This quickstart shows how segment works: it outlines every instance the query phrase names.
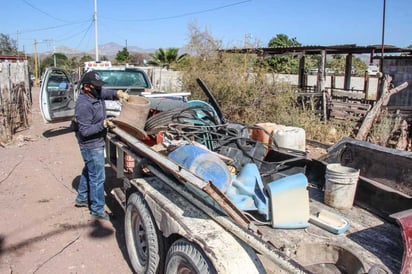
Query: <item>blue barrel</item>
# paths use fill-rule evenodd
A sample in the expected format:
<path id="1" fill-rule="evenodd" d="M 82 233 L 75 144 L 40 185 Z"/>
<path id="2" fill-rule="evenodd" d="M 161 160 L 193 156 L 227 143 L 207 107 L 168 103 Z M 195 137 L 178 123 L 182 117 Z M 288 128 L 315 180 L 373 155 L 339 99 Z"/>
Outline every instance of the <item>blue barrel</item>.
<path id="1" fill-rule="evenodd" d="M 210 151 L 206 149 L 197 146 L 191 145 L 184 145 L 179 147 L 170 153 L 169 152 L 168 158 L 172 160 L 186 168 L 203 179 L 212 183 L 223 192 L 226 191 L 231 182 L 231 177 L 230 172 L 226 164 L 217 156 Z"/>

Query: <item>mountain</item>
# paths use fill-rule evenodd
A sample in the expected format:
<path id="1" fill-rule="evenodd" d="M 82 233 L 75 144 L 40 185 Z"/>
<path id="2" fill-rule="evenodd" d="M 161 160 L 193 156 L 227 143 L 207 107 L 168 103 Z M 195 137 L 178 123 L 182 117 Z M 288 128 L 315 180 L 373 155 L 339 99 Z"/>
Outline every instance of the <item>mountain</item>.
<path id="1" fill-rule="evenodd" d="M 111 42 L 101 45 L 99 45 L 99 55 L 108 55 L 106 56 L 116 55 L 118 51 L 120 51 L 126 46 Z M 128 46 L 127 48 L 130 53 L 152 53 L 156 50 L 152 49 L 145 49 L 134 46 Z M 88 52 L 90 53 L 95 53 L 95 49 L 93 49 Z"/>
<path id="2" fill-rule="evenodd" d="M 122 50 L 125 46 L 112 42 L 110 42 L 105 44 L 99 45 L 99 56 L 105 56 L 109 58 L 112 57 L 116 56 L 117 53 Z M 81 55 L 89 55 L 94 56 L 95 52 L 94 48 L 87 51 L 81 51 L 77 49 L 70 48 L 63 46 L 56 48 L 55 52 L 62 53 L 68 56 Z M 130 53 L 152 53 L 156 51 L 156 49 L 145 49 L 135 46 L 128 46 L 127 48 Z M 49 51 L 48 52 L 44 52 L 44 54 L 53 54 L 51 53 L 53 52 Z"/>

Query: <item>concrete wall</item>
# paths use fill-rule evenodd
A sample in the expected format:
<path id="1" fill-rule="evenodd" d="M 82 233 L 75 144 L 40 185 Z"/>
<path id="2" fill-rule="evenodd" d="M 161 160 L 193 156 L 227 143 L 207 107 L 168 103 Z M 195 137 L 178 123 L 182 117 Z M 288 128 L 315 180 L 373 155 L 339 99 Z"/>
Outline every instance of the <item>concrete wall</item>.
<path id="1" fill-rule="evenodd" d="M 161 91 L 168 92 L 177 92 L 182 91 L 182 73 L 180 72 L 157 68 L 155 67 L 146 67 L 142 69 L 145 69 L 151 79 L 153 84 L 156 89 Z M 292 74 L 276 74 L 268 73 L 266 78 L 268 83 L 272 83 L 280 81 L 289 83 L 293 85 L 298 85 L 298 75 Z M 363 90 L 365 85 L 364 81 L 364 77 L 351 77 L 351 88 L 358 90 Z M 378 78 L 374 77 L 370 77 L 369 80 L 369 86 L 368 84 L 370 94 L 378 92 L 377 91 Z M 344 85 L 344 76 L 335 76 L 335 88 L 339 88 L 343 89 Z M 307 86 L 316 86 L 317 82 L 317 75 L 307 75 Z M 326 88 L 331 88 L 331 76 L 326 76 Z"/>

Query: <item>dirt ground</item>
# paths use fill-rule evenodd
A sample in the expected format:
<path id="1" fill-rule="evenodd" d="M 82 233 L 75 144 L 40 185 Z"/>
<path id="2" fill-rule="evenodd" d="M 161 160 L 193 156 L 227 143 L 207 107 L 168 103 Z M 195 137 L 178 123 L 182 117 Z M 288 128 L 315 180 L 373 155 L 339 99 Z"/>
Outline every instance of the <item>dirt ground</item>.
<path id="1" fill-rule="evenodd" d="M 124 214 L 109 196 L 106 201 L 108 212 L 114 213 L 110 221 L 97 221 L 92 218 L 87 208 L 74 208 L 74 201 L 80 173 L 83 165 L 79 149 L 73 133 L 68 130 L 70 122 L 46 124 L 43 120 L 39 111 L 38 96 L 38 88 L 33 88 L 32 122 L 30 128 L 19 132 L 15 137 L 13 142 L 0 150 L 0 273 L 131 273 L 124 238 L 123 220 Z M 118 182 L 107 168 L 108 185 Z"/>

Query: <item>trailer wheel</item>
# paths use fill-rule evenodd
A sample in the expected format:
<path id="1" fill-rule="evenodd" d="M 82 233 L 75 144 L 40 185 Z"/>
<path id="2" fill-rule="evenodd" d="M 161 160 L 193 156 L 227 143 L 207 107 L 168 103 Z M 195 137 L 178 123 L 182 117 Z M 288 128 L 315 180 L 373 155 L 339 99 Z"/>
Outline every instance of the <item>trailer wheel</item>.
<path id="1" fill-rule="evenodd" d="M 125 232 L 126 244 L 129 256 L 129 258 L 135 272 L 140 273 L 159 273 L 162 268 L 162 258 L 164 258 L 164 253 L 163 240 L 157 228 L 147 204 L 143 199 L 142 195 L 137 193 L 132 193 L 128 199 L 125 217 Z"/>
<path id="2" fill-rule="evenodd" d="M 198 273 L 202 274 L 211 273 L 216 273 L 216 271 L 204 253 L 198 245 L 192 243 L 185 239 L 179 239 L 171 245 L 167 254 L 166 259 L 165 273 L 170 274 L 175 274 Z"/>

